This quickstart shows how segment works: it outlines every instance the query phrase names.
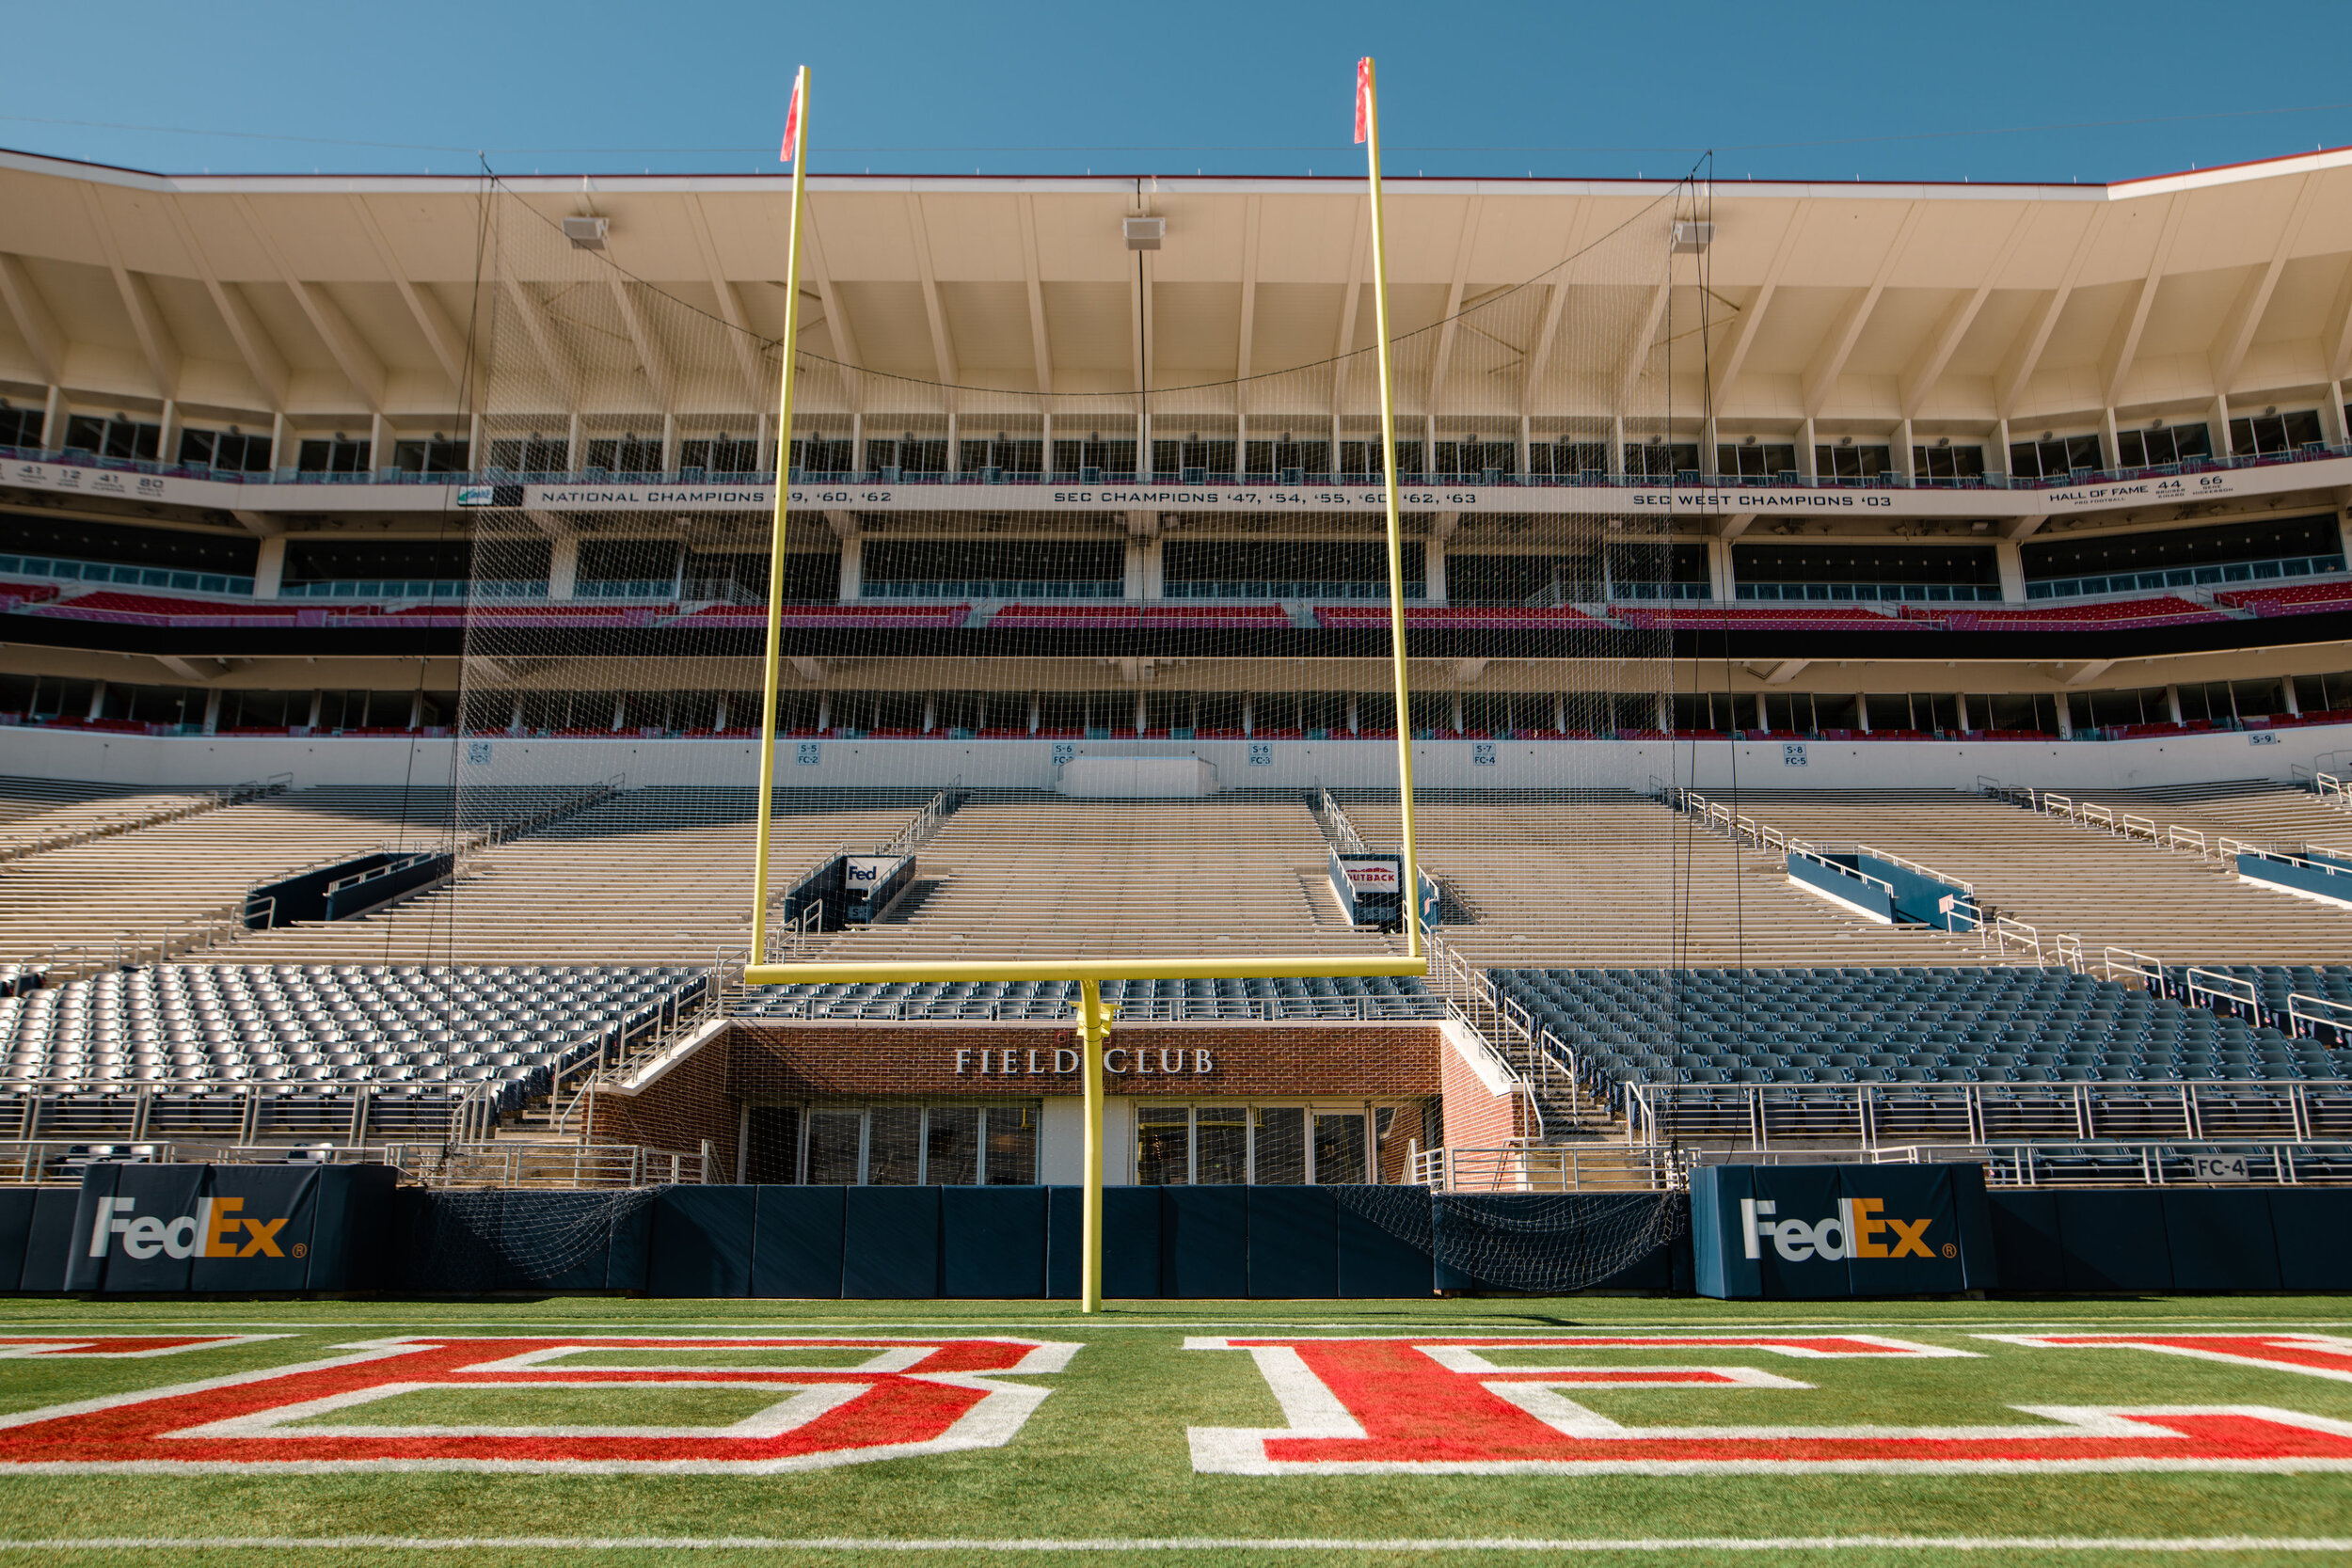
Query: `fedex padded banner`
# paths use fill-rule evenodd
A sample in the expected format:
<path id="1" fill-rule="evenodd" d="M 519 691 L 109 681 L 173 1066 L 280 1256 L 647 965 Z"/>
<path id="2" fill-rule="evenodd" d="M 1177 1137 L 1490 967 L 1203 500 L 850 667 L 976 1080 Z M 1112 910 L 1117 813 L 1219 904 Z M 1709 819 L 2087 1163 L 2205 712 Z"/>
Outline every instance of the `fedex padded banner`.
<path id="1" fill-rule="evenodd" d="M 1948 1293 L 1995 1285 L 1982 1165 L 1965 1164 L 1731 1164 L 1700 1167 L 1692 1174 L 1693 1262 L 1697 1292 L 1720 1298 L 1797 1299 Z"/>
<path id="2" fill-rule="evenodd" d="M 384 1165 L 307 1166 L 165 1164 L 94 1164 L 84 1169 L 66 1272 L 68 1291 L 115 1292 L 293 1291 L 363 1289 L 374 1284 L 372 1263 L 380 1257 L 395 1172 Z"/>

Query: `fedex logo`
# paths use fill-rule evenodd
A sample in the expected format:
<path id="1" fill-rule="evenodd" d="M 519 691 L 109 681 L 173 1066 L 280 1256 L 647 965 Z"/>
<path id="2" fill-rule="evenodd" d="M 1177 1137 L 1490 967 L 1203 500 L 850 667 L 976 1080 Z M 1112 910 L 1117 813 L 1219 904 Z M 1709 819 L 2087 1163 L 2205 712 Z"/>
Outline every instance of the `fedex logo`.
<path id="1" fill-rule="evenodd" d="M 118 1236 L 124 1256 L 142 1261 L 155 1257 L 229 1259 L 289 1256 L 278 1238 L 291 1216 L 264 1219 L 242 1214 L 243 1198 L 227 1196 L 199 1199 L 196 1213 L 179 1215 L 167 1221 L 157 1215 L 133 1215 L 136 1200 L 131 1197 L 100 1197 L 87 1252 L 91 1259 L 105 1259 Z M 308 1250 L 303 1243 L 294 1243 L 291 1255 L 301 1258 Z"/>
<path id="2" fill-rule="evenodd" d="M 1740 1199 L 1744 1258 L 1760 1260 L 1762 1244 L 1768 1238 L 1779 1258 L 1791 1263 L 1816 1259 L 1834 1262 L 1851 1259 L 1929 1259 L 1937 1255 L 1926 1239 L 1931 1217 L 1910 1220 L 1883 1215 L 1882 1198 L 1838 1198 L 1835 1214 L 1811 1223 L 1796 1218 L 1777 1218 L 1775 1199 Z M 1947 1243 L 1942 1251 L 1945 1257 L 1957 1256 L 1957 1246 Z"/>

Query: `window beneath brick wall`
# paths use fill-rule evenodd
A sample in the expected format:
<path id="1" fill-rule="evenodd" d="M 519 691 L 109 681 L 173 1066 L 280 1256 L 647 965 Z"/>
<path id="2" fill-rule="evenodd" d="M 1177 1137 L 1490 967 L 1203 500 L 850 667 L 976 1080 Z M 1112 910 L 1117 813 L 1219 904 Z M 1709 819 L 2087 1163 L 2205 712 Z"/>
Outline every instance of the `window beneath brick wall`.
<path id="1" fill-rule="evenodd" d="M 746 1116 L 743 1164 L 748 1180 L 792 1184 L 833 1185 L 1028 1185 L 1036 1182 L 1040 1101 L 1002 1101 L 819 1103 L 807 1107 L 755 1105 Z"/>
<path id="2" fill-rule="evenodd" d="M 1165 1101 L 1145 1101 L 1136 1106 L 1133 1168 L 1136 1185 L 1235 1184 L 1359 1184 L 1373 1181 L 1374 1112 L 1359 1105 L 1332 1106 Z"/>

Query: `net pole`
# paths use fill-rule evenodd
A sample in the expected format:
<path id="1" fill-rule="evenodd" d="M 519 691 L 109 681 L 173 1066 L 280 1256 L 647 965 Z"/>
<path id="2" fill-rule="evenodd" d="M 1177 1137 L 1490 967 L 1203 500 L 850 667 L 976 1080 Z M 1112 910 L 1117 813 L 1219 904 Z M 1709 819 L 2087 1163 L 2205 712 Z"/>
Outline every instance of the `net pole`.
<path id="1" fill-rule="evenodd" d="M 1410 719 L 1400 503 L 1398 485 L 1390 331 L 1385 285 L 1384 230 L 1375 65 L 1368 55 L 1359 65 L 1359 88 L 1369 171 L 1370 227 L 1380 404 L 1396 733 L 1399 754 L 1401 866 L 1400 905 L 1407 958 L 1422 958 L 1412 774 L 1412 730 Z"/>
<path id="2" fill-rule="evenodd" d="M 1078 1006 L 1084 1081 L 1084 1164 L 1081 1313 L 1091 1314 L 1102 1311 L 1102 1266 L 1104 1106 L 1104 1045 L 1110 1029 L 1112 1009 L 1102 1003 L 1098 979 L 1083 979 Z"/>
<path id="3" fill-rule="evenodd" d="M 764 695 L 756 813 L 755 857 L 749 964 L 765 964 L 771 834 L 777 740 L 776 728 L 780 683 L 781 612 L 785 587 L 790 435 L 800 295 L 799 283 L 809 118 L 810 71 L 804 66 L 798 69 L 793 98 L 792 186 L 784 329 L 781 341 L 771 570 L 764 659 Z"/>

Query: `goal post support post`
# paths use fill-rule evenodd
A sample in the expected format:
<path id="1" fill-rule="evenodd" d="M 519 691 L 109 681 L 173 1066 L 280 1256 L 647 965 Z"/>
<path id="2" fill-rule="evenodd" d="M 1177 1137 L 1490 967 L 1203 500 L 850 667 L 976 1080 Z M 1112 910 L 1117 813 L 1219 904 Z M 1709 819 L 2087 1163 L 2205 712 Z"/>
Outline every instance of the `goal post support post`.
<path id="1" fill-rule="evenodd" d="M 1084 1168 L 1083 1172 L 1081 1312 L 1090 1314 L 1102 1311 L 1103 1220 L 1104 1148 L 1104 1053 L 1115 1008 L 1102 1002 L 1098 979 L 1081 981 L 1081 996 L 1076 1004 L 1083 1061 L 1084 1106 Z"/>

